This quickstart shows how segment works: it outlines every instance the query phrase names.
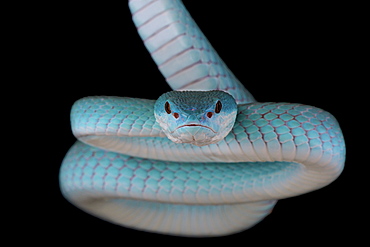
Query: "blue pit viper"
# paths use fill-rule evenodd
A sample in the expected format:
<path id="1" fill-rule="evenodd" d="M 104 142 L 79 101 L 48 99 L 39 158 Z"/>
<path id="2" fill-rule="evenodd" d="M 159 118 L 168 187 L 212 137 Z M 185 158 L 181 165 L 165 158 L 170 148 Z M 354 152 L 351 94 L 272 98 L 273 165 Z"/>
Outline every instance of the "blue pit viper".
<path id="1" fill-rule="evenodd" d="M 88 97 L 78 100 L 73 106 L 71 112 L 71 124 L 73 133 L 78 140 L 70 149 L 63 161 L 60 171 L 60 187 L 63 195 L 70 202 L 88 213 L 118 225 L 141 230 L 171 235 L 200 237 L 228 235 L 245 230 L 255 225 L 270 213 L 277 200 L 302 194 L 324 187 L 336 179 L 343 169 L 345 158 L 345 143 L 338 123 L 330 113 L 311 106 L 289 103 L 265 103 L 257 102 L 225 65 L 190 16 L 180 0 L 129 0 L 129 6 L 138 32 L 150 54 L 173 91 L 164 94 L 156 101 L 145 99 L 107 96 L 101 97 Z"/>

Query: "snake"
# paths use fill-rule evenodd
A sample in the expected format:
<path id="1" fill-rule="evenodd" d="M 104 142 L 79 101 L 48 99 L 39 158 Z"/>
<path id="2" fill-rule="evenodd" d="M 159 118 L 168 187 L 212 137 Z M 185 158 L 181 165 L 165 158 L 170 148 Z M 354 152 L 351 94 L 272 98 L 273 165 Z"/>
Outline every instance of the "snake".
<path id="1" fill-rule="evenodd" d="M 67 153 L 61 165 L 59 177 L 61 192 L 68 201 L 85 212 L 111 223 L 133 229 L 161 234 L 191 237 L 209 237 L 229 235 L 251 228 L 269 215 L 279 199 L 301 195 L 321 188 L 333 182 L 342 172 L 345 161 L 345 144 L 342 132 L 336 118 L 322 109 L 297 103 L 258 102 L 231 72 L 201 31 L 180 0 L 129 0 L 128 4 L 139 35 L 162 75 L 173 90 L 160 95 L 157 100 L 114 96 L 89 96 L 76 101 L 71 108 L 71 129 L 77 140 Z"/>

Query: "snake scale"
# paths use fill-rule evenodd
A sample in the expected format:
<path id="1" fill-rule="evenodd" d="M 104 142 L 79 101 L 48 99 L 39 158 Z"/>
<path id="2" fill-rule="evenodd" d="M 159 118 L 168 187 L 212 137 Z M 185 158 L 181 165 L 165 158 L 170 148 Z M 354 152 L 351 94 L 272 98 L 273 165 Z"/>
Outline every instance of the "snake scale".
<path id="1" fill-rule="evenodd" d="M 215 90 L 224 91 L 232 95 L 237 104 L 237 117 L 229 134 L 217 143 L 198 146 L 187 143 L 176 143 L 168 139 L 155 117 L 155 100 L 107 96 L 86 97 L 74 103 L 71 112 L 71 124 L 73 133 L 78 140 L 71 148 L 64 159 L 60 171 L 60 185 L 62 193 L 68 201 L 90 214 L 119 225 L 141 230 L 180 236 L 218 236 L 230 234 L 248 229 L 259 222 L 270 213 L 277 200 L 302 194 L 324 187 L 336 179 L 343 169 L 345 158 L 345 143 L 338 123 L 330 113 L 316 107 L 291 103 L 257 102 L 225 65 L 204 36 L 179 0 L 129 0 L 129 6 L 138 32 L 156 64 L 170 86 L 177 91 L 196 91 Z M 216 113 L 220 111 L 221 103 L 217 104 Z M 164 109 L 171 113 L 168 104 Z"/>

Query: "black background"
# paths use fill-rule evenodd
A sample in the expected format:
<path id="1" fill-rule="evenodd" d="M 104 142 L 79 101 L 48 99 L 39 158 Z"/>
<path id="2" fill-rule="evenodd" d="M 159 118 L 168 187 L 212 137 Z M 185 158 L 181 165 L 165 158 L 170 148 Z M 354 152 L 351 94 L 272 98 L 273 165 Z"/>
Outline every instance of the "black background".
<path id="1" fill-rule="evenodd" d="M 316 106 L 333 114 L 342 126 L 347 146 L 347 158 L 344 172 L 335 182 L 320 190 L 300 196 L 279 201 L 271 215 L 251 229 L 227 237 L 198 239 L 167 236 L 137 231 L 110 224 L 84 213 L 67 202 L 59 192 L 58 173 L 63 157 L 75 140 L 70 130 L 69 112 L 73 102 L 82 97 L 96 95 L 110 95 L 156 99 L 163 93 L 170 90 L 145 48 L 137 34 L 126 2 L 117 4 L 101 3 L 60 3 L 47 6 L 40 16 L 33 16 L 39 23 L 40 37 L 36 37 L 37 49 L 33 51 L 36 56 L 40 50 L 40 57 L 43 61 L 35 66 L 34 74 L 39 81 L 47 84 L 36 83 L 33 89 L 50 102 L 44 108 L 50 121 L 57 123 L 43 136 L 46 148 L 39 150 L 48 154 L 42 180 L 47 186 L 40 194 L 47 194 L 44 203 L 38 203 L 41 212 L 35 216 L 43 227 L 36 239 L 51 236 L 54 242 L 63 241 L 89 244 L 99 242 L 108 244 L 115 243 L 126 245 L 131 241 L 160 243 L 204 243 L 208 244 L 235 241 L 245 244 L 269 243 L 293 244 L 301 241 L 307 243 L 337 243 L 343 240 L 357 240 L 360 236 L 357 228 L 365 209 L 355 209 L 353 201 L 362 200 L 355 195 L 357 184 L 354 156 L 351 151 L 355 150 L 353 122 L 349 116 L 353 106 L 353 93 L 357 86 L 352 67 L 353 40 L 350 19 L 351 11 L 342 6 L 304 3 L 297 5 L 256 4 L 219 1 L 194 1 L 186 0 L 185 4 L 193 17 L 224 61 L 258 101 L 293 102 Z"/>

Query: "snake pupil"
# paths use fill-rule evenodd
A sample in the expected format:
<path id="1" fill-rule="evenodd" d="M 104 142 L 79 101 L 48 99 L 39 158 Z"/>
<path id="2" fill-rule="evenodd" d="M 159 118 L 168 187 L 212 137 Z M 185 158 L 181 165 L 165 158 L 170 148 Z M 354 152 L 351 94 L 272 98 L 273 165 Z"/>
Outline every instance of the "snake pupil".
<path id="1" fill-rule="evenodd" d="M 215 109 L 215 113 L 220 113 L 220 112 L 222 108 L 222 103 L 219 101 L 217 101 Z"/>
<path id="2" fill-rule="evenodd" d="M 169 115 L 171 112 L 170 105 L 167 101 L 165 104 L 165 110 Z"/>

